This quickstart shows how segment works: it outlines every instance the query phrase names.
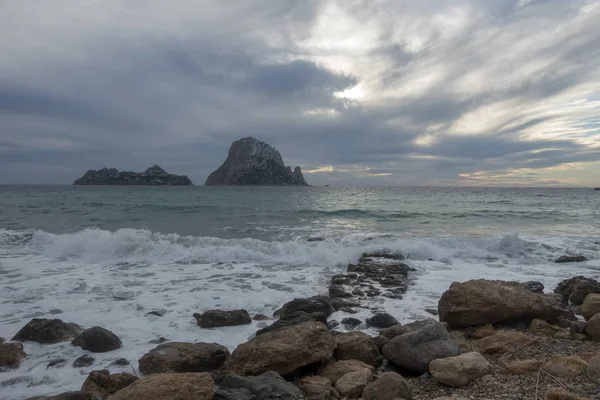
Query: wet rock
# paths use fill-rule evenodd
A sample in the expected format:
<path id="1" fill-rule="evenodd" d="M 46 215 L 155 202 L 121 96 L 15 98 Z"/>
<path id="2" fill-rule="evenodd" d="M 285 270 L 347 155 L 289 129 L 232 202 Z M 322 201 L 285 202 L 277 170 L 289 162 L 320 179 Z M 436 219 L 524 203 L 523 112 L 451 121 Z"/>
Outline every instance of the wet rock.
<path id="1" fill-rule="evenodd" d="M 367 369 L 363 369 L 358 371 L 352 372 L 345 375 L 338 379 L 335 384 L 335 388 L 342 397 L 352 399 L 361 397 L 362 392 L 367 385 L 373 381 L 373 375 L 371 371 Z"/>
<path id="2" fill-rule="evenodd" d="M 536 318 L 555 325 L 561 319 L 576 319 L 573 314 L 556 301 L 555 297 L 531 292 L 515 282 L 479 280 L 472 280 L 462 283 L 454 282 L 447 291 L 443 293 L 439 301 L 440 321 L 447 322 L 453 327 L 462 327 L 477 326 L 489 324 L 504 324 L 529 323 Z"/>
<path id="3" fill-rule="evenodd" d="M 366 320 L 367 325 L 377 328 L 388 328 L 395 325 L 399 324 L 398 320 L 391 315 L 387 313 L 379 313 Z"/>
<path id="4" fill-rule="evenodd" d="M 365 294 L 361 289 L 357 288 L 355 288 L 352 292 L 353 295 L 360 296 L 360 297 L 365 296 Z"/>
<path id="5" fill-rule="evenodd" d="M 390 340 L 383 348 L 383 354 L 386 359 L 399 366 L 408 370 L 419 373 L 423 373 L 428 372 L 430 362 L 436 359 L 456 356 L 460 354 L 460 349 L 452 340 L 448 332 L 441 323 L 430 323 L 419 329 L 405 333 Z"/>
<path id="6" fill-rule="evenodd" d="M 541 282 L 533 281 L 523 282 L 522 285 L 523 287 L 528 290 L 535 293 L 543 293 L 545 288 L 544 286 Z"/>
<path id="7" fill-rule="evenodd" d="M 144 374 L 148 374 L 172 372 L 182 373 L 187 372 L 212 372 L 217 370 L 223 366 L 230 353 L 226 347 L 215 343 L 197 343 L 169 342 L 158 346 L 154 349 L 144 355 L 139 361 L 139 370 Z"/>
<path id="8" fill-rule="evenodd" d="M 62 367 L 66 364 L 67 360 L 62 358 L 58 358 L 50 361 L 49 362 L 46 368 L 46 369 L 53 368 L 58 368 Z"/>
<path id="9" fill-rule="evenodd" d="M 538 338 L 532 337 L 519 332 L 507 331 L 498 331 L 493 335 L 489 336 L 474 342 L 474 346 L 483 354 L 490 354 L 511 352 L 523 348 L 531 346 L 540 340 Z"/>
<path id="10" fill-rule="evenodd" d="M 370 338 L 380 351 L 381 351 L 384 346 L 389 342 L 389 339 L 387 337 L 383 336 L 378 336 Z"/>
<path id="11" fill-rule="evenodd" d="M 22 360 L 28 356 L 23 350 L 23 345 L 20 343 L 4 343 L 0 345 L 0 371 L 4 368 L 17 368 Z"/>
<path id="12" fill-rule="evenodd" d="M 148 344 L 161 344 L 169 341 L 168 339 L 163 337 L 159 337 L 158 339 L 155 339 L 148 342 Z"/>
<path id="13" fill-rule="evenodd" d="M 575 256 L 563 255 L 555 260 L 554 262 L 557 263 L 566 263 L 583 262 L 587 260 L 585 256 L 579 255 Z"/>
<path id="14" fill-rule="evenodd" d="M 600 314 L 596 314 L 588 320 L 586 327 L 585 334 L 595 341 L 600 341 Z"/>
<path id="15" fill-rule="evenodd" d="M 285 304 L 280 311 L 280 318 L 285 319 L 290 314 L 300 311 L 310 314 L 316 312 L 322 313 L 328 318 L 334 311 L 331 301 L 328 296 L 315 296 L 308 298 L 297 298 Z"/>
<path id="16" fill-rule="evenodd" d="M 354 327 L 358 326 L 362 324 L 362 321 L 359 319 L 351 317 L 347 317 L 347 318 L 342 319 L 341 323 L 346 326 L 353 327 Z"/>
<path id="17" fill-rule="evenodd" d="M 307 313 L 302 311 L 298 311 L 293 313 L 285 314 L 278 320 L 272 324 L 268 326 L 257 331 L 256 334 L 257 336 L 280 329 L 286 327 L 297 325 L 301 323 L 311 321 L 315 321 L 327 324 L 327 318 L 324 314 L 319 312 Z"/>
<path id="18" fill-rule="evenodd" d="M 124 358 L 120 358 L 116 360 L 111 364 L 113 365 L 122 366 L 126 366 L 130 365 L 130 361 Z"/>
<path id="19" fill-rule="evenodd" d="M 176 399 L 181 400 L 212 400 L 214 388 L 214 382 L 208 373 L 181 373 L 171 374 L 153 374 L 140 379 L 107 398 L 111 400 L 172 400 Z"/>
<path id="20" fill-rule="evenodd" d="M 75 368 L 80 368 L 87 367 L 92 366 L 95 360 L 94 358 L 88 355 L 83 355 L 75 360 L 72 365 Z"/>
<path id="21" fill-rule="evenodd" d="M 392 372 L 385 372 L 379 376 L 379 378 L 374 382 L 368 384 L 363 391 L 362 396 L 364 400 L 389 400 L 400 399 L 411 400 L 412 396 L 408 382 L 399 374 Z"/>
<path id="22" fill-rule="evenodd" d="M 339 310 L 345 312 L 345 313 L 354 314 L 358 313 L 358 311 L 352 308 L 348 307 L 344 307 Z"/>
<path id="23" fill-rule="evenodd" d="M 89 351 L 97 353 L 102 353 L 118 349 L 122 347 L 122 342 L 113 332 L 97 326 L 86 330 L 73 339 L 71 343 L 75 346 L 77 346 Z"/>
<path id="24" fill-rule="evenodd" d="M 244 377 L 233 374 L 227 375 L 221 383 L 220 390 L 226 390 L 247 389 L 257 400 L 284 399 L 302 399 L 303 395 L 301 390 L 291 383 L 284 380 L 280 375 L 273 371 L 268 371 L 260 375 L 249 377 Z"/>
<path id="25" fill-rule="evenodd" d="M 331 284 L 346 285 L 355 284 L 358 277 L 358 275 L 356 274 L 340 274 L 338 275 L 334 275 L 331 279 Z"/>
<path id="26" fill-rule="evenodd" d="M 437 309 L 433 309 L 429 308 L 424 310 L 426 311 L 424 312 L 426 312 L 432 315 L 437 316 L 439 315 L 439 313 Z"/>
<path id="27" fill-rule="evenodd" d="M 19 341 L 23 342 L 28 341 L 32 341 L 44 344 L 52 344 L 70 340 L 79 334 L 82 330 L 79 326 L 73 323 L 66 323 L 59 319 L 41 319 L 35 318 L 26 324 L 12 339 L 14 341 Z"/>
<path id="28" fill-rule="evenodd" d="M 538 360 L 520 360 L 518 361 L 514 361 L 510 363 L 505 366 L 505 372 L 509 374 L 513 374 L 518 375 L 535 372 L 539 370 L 543 364 L 543 362 Z"/>
<path id="29" fill-rule="evenodd" d="M 357 299 L 341 298 L 336 298 L 331 300 L 331 303 L 334 310 L 338 310 L 343 309 L 354 307 L 360 307 L 361 305 L 360 301 L 356 300 Z"/>
<path id="30" fill-rule="evenodd" d="M 587 296 L 592 293 L 600 293 L 600 284 L 597 280 L 581 276 L 577 276 L 560 282 L 555 289 L 554 292 L 560 294 L 567 299 L 572 305 L 582 305 Z"/>
<path id="31" fill-rule="evenodd" d="M 332 330 L 339 326 L 340 324 L 339 322 L 335 320 L 332 320 L 327 323 L 328 330 Z"/>
<path id="32" fill-rule="evenodd" d="M 390 340 L 407 332 L 409 330 L 400 324 L 397 324 L 380 330 L 380 335 L 385 337 L 389 339 Z"/>
<path id="33" fill-rule="evenodd" d="M 320 371 L 320 375 L 327 378 L 334 384 L 343 376 L 347 374 L 365 369 L 373 371 L 373 367 L 360 361 L 356 360 L 343 360 L 327 365 Z"/>
<path id="34" fill-rule="evenodd" d="M 433 377 L 443 384 L 454 387 L 461 387 L 466 385 L 470 382 L 491 373 L 491 366 L 487 360 L 480 354 L 476 352 L 470 352 L 459 355 L 459 356 L 433 360 L 429 365 L 429 371 Z"/>
<path id="35" fill-rule="evenodd" d="M 581 307 L 580 314 L 587 320 L 588 320 L 595 315 L 600 313 L 600 294 L 591 293 L 586 296 L 583 303 Z"/>
<path id="36" fill-rule="evenodd" d="M 531 324 L 529 328 L 530 332 L 537 335 L 550 337 L 554 337 L 556 333 L 565 331 L 562 328 L 549 324 L 546 322 L 538 319 L 534 319 Z"/>
<path id="37" fill-rule="evenodd" d="M 338 335 L 335 338 L 337 344 L 334 353 L 335 357 L 339 360 L 358 360 L 370 365 L 375 366 L 379 364 L 381 360 L 381 356 L 379 350 L 371 339 L 371 337 L 362 332 L 351 332 Z"/>
<path id="38" fill-rule="evenodd" d="M 576 356 L 554 356 L 542 366 L 542 370 L 558 378 L 562 378 L 573 379 L 585 372 L 589 363 Z"/>
<path id="39" fill-rule="evenodd" d="M 347 298 L 352 297 L 352 294 L 347 291 L 344 287 L 343 285 L 333 284 L 329 286 L 329 294 L 330 298 Z"/>
<path id="40" fill-rule="evenodd" d="M 229 326 L 234 326 L 250 324 L 252 321 L 248 312 L 243 309 L 238 310 L 208 310 L 201 314 L 197 313 L 193 314 L 194 318 L 196 319 L 199 326 L 203 328 L 211 328 Z"/>
<path id="41" fill-rule="evenodd" d="M 263 314 L 256 314 L 252 319 L 255 321 L 264 321 L 272 319 Z"/>
<path id="42" fill-rule="evenodd" d="M 335 340 L 325 325 L 319 322 L 310 321 L 284 328 L 258 336 L 238 346 L 227 361 L 225 365 L 225 370 L 242 375 L 258 375 L 268 371 L 274 371 L 280 374 L 284 375 L 296 370 L 301 367 L 312 364 L 329 360 L 336 346 Z"/>
<path id="43" fill-rule="evenodd" d="M 107 370 L 98 370 L 91 372 L 83 384 L 81 390 L 84 393 L 96 396 L 101 399 L 105 399 L 109 396 L 126 387 L 138 380 L 138 377 L 127 373 L 120 373 L 112 374 Z"/>
<path id="44" fill-rule="evenodd" d="M 154 316 L 161 317 L 165 314 L 163 312 L 154 310 L 156 311 L 151 311 L 146 314 L 146 316 Z"/>

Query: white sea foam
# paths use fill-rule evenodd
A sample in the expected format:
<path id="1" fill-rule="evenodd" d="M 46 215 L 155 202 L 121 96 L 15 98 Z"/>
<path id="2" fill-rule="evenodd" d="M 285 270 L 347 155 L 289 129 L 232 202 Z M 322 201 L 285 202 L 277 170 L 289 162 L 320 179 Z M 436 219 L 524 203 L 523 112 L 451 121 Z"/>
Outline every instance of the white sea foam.
<path id="1" fill-rule="evenodd" d="M 259 324 L 210 330 L 199 328 L 192 317 L 193 313 L 213 308 L 246 308 L 251 314 L 262 313 L 269 315 L 291 298 L 325 293 L 331 275 L 343 272 L 348 262 L 356 262 L 362 252 L 380 250 L 397 251 L 409 256 L 407 264 L 417 269 L 412 285 L 402 300 L 379 299 L 371 300 L 371 306 L 390 312 L 403 322 L 430 317 L 424 310 L 437 307 L 437 300 L 451 282 L 477 278 L 515 280 L 539 280 L 550 290 L 562 279 L 580 274 L 598 278 L 600 274 L 599 242 L 590 239 L 571 237 L 520 237 L 515 233 L 489 238 L 421 238 L 398 235 L 368 235 L 364 233 L 330 235 L 321 231 L 324 241 L 308 242 L 306 237 L 284 242 L 270 242 L 253 239 L 225 239 L 161 234 L 143 230 L 123 229 L 112 232 L 94 228 L 70 234 L 53 234 L 41 231 L 21 232 L 0 230 L 0 336 L 9 339 L 33 317 L 51 318 L 50 310 L 62 310 L 55 317 L 87 327 L 98 325 L 114 331 L 123 341 L 123 349 L 94 356 L 97 362 L 91 367 L 78 369 L 70 367 L 73 360 L 86 352 L 67 343 L 48 345 L 25 343 L 25 350 L 29 355 L 19 368 L 0 374 L 0 399 L 18 399 L 79 389 L 89 371 L 108 367 L 110 371 L 131 372 L 131 367 L 110 366 L 111 362 L 122 357 L 129 359 L 136 369 L 138 358 L 155 346 L 147 342 L 162 336 L 174 341 L 193 341 L 218 342 L 232 349 L 249 338 L 258 329 Z M 591 261 L 575 265 L 553 264 L 552 259 L 566 252 L 585 253 Z M 49 360 L 66 358 L 67 367 L 46 369 Z M 165 312 L 164 317 L 146 316 L 152 309 Z M 355 316 L 364 320 L 372 311 L 364 310 Z M 336 313 L 331 317 L 340 320 L 344 313 Z"/>

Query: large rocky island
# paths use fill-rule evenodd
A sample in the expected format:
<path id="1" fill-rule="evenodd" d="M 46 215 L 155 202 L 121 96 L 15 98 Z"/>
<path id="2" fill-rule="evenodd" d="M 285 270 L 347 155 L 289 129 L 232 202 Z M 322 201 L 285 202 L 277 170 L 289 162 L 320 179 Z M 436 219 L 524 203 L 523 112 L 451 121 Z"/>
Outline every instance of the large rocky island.
<path id="1" fill-rule="evenodd" d="M 309 186 L 303 176 L 299 166 L 292 171 L 291 167 L 286 167 L 280 153 L 273 147 L 252 137 L 248 137 L 233 142 L 229 150 L 227 158 L 223 164 L 207 178 L 205 185 L 210 186 L 234 186 L 238 185 Z"/>
<path id="2" fill-rule="evenodd" d="M 140 173 L 136 172 L 120 171 L 114 168 L 104 168 L 100 170 L 88 170 L 85 175 L 75 181 L 73 185 L 167 185 L 188 186 L 193 185 L 192 181 L 185 175 L 177 175 L 168 173 L 158 165 L 147 168 L 144 172 Z"/>

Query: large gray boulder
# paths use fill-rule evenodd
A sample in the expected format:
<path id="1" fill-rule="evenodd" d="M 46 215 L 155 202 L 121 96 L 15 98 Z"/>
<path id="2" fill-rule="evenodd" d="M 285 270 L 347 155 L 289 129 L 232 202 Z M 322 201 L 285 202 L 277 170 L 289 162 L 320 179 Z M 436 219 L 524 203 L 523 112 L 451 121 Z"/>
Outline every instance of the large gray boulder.
<path id="1" fill-rule="evenodd" d="M 219 185 L 223 186 L 234 185 L 276 185 L 299 186 L 308 186 L 302 174 L 300 167 L 296 167 L 292 172 L 291 167 L 286 167 L 280 153 L 273 147 L 252 137 L 248 137 L 233 142 L 229 150 L 227 158 L 223 164 L 207 178 L 205 185 L 210 186 Z"/>
<path id="2" fill-rule="evenodd" d="M 564 320 L 575 320 L 573 313 L 566 309 L 555 296 L 535 293 L 523 287 L 520 283 L 514 282 L 481 280 L 473 280 L 461 283 L 457 282 L 452 283 L 449 289 L 441 296 L 438 306 L 440 321 L 449 323 L 453 327 L 481 326 L 488 324 L 512 324 L 521 322 L 529 324 L 533 319 L 539 319 L 552 324 L 558 324 Z"/>
<path id="3" fill-rule="evenodd" d="M 445 327 L 440 323 L 433 321 L 421 328 L 396 337 L 390 340 L 383 348 L 383 354 L 386 359 L 398 366 L 417 373 L 423 373 L 428 372 L 430 362 L 437 359 L 456 356 L 460 354 L 460 348 L 454 343 Z"/>
<path id="4" fill-rule="evenodd" d="M 70 340 L 82 332 L 82 329 L 77 324 L 64 322 L 59 319 L 41 319 L 35 318 L 26 324 L 12 339 L 14 341 L 19 341 L 23 342 L 28 341 L 32 341 L 44 344 L 52 344 Z"/>
<path id="5" fill-rule="evenodd" d="M 297 298 L 285 304 L 281 309 L 279 315 L 280 319 L 288 319 L 291 314 L 301 311 L 309 314 L 317 312 L 322 313 L 328 318 L 334 311 L 330 298 L 326 296 L 314 296 L 309 298 Z"/>
<path id="6" fill-rule="evenodd" d="M 71 343 L 76 346 L 92 352 L 101 353 L 118 349 L 122 347 L 122 343 L 118 336 L 112 332 L 103 328 L 96 326 L 86 330 L 73 339 Z"/>
<path id="7" fill-rule="evenodd" d="M 169 174 L 157 164 L 148 168 L 143 172 L 139 173 L 135 172 L 121 171 L 114 168 L 104 168 L 100 170 L 89 170 L 80 178 L 74 181 L 74 185 L 178 185 L 193 185 L 192 181 L 186 176 Z"/>
<path id="8" fill-rule="evenodd" d="M 301 367 L 329 360 L 336 346 L 335 340 L 325 325 L 319 322 L 311 321 L 276 330 L 256 337 L 247 342 L 240 345 L 235 349 L 225 364 L 224 370 L 245 376 L 250 375 L 259 375 L 268 371 L 274 371 L 283 375 L 290 373 Z"/>

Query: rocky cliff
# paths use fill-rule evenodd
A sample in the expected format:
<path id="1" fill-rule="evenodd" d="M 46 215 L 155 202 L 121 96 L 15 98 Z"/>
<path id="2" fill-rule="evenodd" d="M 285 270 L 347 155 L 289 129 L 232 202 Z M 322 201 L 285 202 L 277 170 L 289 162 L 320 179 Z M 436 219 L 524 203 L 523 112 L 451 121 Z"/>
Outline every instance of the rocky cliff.
<path id="1" fill-rule="evenodd" d="M 265 185 L 298 186 L 308 186 L 302 174 L 300 167 L 296 167 L 292 172 L 291 167 L 286 167 L 280 153 L 273 147 L 252 137 L 234 141 L 229 150 L 228 156 L 224 163 L 207 178 L 205 185 L 209 186 L 218 185 Z"/>
<path id="2" fill-rule="evenodd" d="M 140 173 L 134 172 L 120 171 L 114 168 L 104 168 L 100 170 L 88 170 L 85 175 L 75 181 L 73 185 L 193 185 L 192 181 L 185 175 L 178 175 L 170 174 L 157 165 L 155 165 Z"/>

